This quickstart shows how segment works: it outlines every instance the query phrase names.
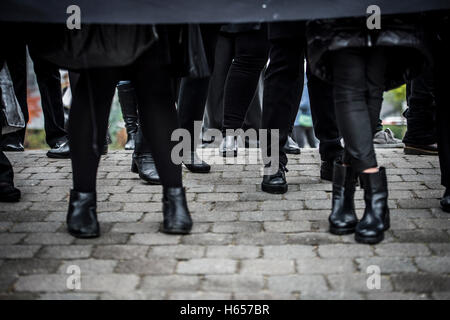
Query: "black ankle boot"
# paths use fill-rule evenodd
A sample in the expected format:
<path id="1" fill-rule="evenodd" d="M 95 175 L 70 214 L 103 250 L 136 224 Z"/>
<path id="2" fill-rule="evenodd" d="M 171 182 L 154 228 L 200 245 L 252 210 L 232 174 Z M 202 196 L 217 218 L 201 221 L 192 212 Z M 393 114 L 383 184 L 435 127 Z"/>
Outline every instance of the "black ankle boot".
<path id="1" fill-rule="evenodd" d="M 69 207 L 67 217 L 67 228 L 69 233 L 76 238 L 94 238 L 100 236 L 100 228 L 97 220 L 96 205 L 96 192 L 78 192 L 71 189 Z"/>
<path id="2" fill-rule="evenodd" d="M 196 152 L 197 151 L 193 151 L 191 152 L 190 152 L 186 159 L 183 160 L 183 164 L 185 165 L 188 170 L 194 173 L 209 173 L 211 169 L 211 166 L 204 161 L 199 158 Z"/>
<path id="3" fill-rule="evenodd" d="M 278 171 L 274 174 L 264 174 L 263 179 L 261 186 L 262 191 L 269 193 L 276 194 L 285 194 L 288 190 L 288 186 L 285 175 L 285 172 L 288 172 L 287 168 L 284 165 L 280 164 Z"/>
<path id="4" fill-rule="evenodd" d="M 446 188 L 446 190 L 440 202 L 441 207 L 443 211 L 450 213 L 450 188 Z"/>
<path id="5" fill-rule="evenodd" d="M 134 173 L 138 173 L 140 178 L 148 183 L 157 185 L 161 184 L 159 175 L 156 168 L 154 160 L 151 153 L 145 153 L 139 154 L 133 153 L 131 171 Z"/>
<path id="6" fill-rule="evenodd" d="M 332 211 L 329 217 L 329 229 L 330 233 L 338 235 L 350 234 L 354 232 L 358 221 L 357 218 L 354 207 L 354 197 L 356 181 L 356 178 L 351 167 L 346 167 L 336 161 L 334 165 L 333 180 L 332 207 Z"/>
<path id="7" fill-rule="evenodd" d="M 127 141 L 124 147 L 125 150 L 134 150 L 135 148 L 135 142 L 136 132 L 128 131 L 128 128 L 127 130 Z"/>
<path id="8" fill-rule="evenodd" d="M 366 206 L 363 217 L 357 225 L 355 232 L 355 240 L 360 243 L 375 244 L 381 242 L 384 238 L 384 231 L 388 230 L 390 226 L 390 220 L 388 204 L 388 193 L 386 173 L 385 168 L 380 167 L 379 172 L 373 173 L 360 173 L 360 181 L 361 185 L 364 190 L 364 198 Z"/>
<path id="9" fill-rule="evenodd" d="M 17 202 L 20 200 L 21 194 L 20 190 L 14 187 L 14 185 L 11 181 L 11 183 L 4 182 L 0 182 L 0 202 Z"/>
<path id="10" fill-rule="evenodd" d="M 164 220 L 163 225 L 161 231 L 168 234 L 187 234 L 191 231 L 193 223 L 187 206 L 186 198 L 185 193 L 185 189 L 182 187 L 174 188 L 176 187 L 163 187 L 163 212 Z"/>

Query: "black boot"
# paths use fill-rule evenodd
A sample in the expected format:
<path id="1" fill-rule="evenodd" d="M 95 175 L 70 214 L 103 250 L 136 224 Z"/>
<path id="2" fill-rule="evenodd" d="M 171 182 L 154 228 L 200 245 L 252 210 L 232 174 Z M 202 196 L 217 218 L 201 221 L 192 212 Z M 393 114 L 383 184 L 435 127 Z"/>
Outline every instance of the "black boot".
<path id="1" fill-rule="evenodd" d="M 333 160 L 327 160 L 321 162 L 320 173 L 320 179 L 328 181 L 333 182 L 333 178 L 334 162 Z"/>
<path id="2" fill-rule="evenodd" d="M 188 209 L 187 204 L 185 193 L 185 189 L 182 187 L 163 187 L 163 214 L 164 218 L 163 225 L 161 231 L 168 234 L 187 234 L 191 231 L 193 223 Z"/>
<path id="3" fill-rule="evenodd" d="M 285 153 L 290 154 L 294 154 L 296 155 L 301 153 L 301 150 L 299 146 L 295 140 L 289 135 L 284 146 L 284 149 Z"/>
<path id="4" fill-rule="evenodd" d="M 191 151 L 190 153 L 184 161 L 183 159 L 183 164 L 185 165 L 188 170 L 194 173 L 209 173 L 211 168 L 211 166 L 204 161 L 199 158 L 196 152 L 197 151 Z"/>
<path id="5" fill-rule="evenodd" d="M 69 233 L 76 238 L 94 238 L 100 236 L 100 228 L 97 220 L 96 205 L 96 192 L 78 192 L 71 189 L 69 207 L 67 217 L 67 228 Z"/>
<path id="6" fill-rule="evenodd" d="M 138 173 L 140 178 L 148 183 L 157 185 L 161 184 L 159 175 L 157 171 L 155 163 L 151 153 L 145 153 L 139 154 L 133 153 L 131 171 L 134 173 Z"/>
<path id="7" fill-rule="evenodd" d="M 134 150 L 135 146 L 135 139 L 138 127 L 137 101 L 136 98 L 134 88 L 129 81 L 122 81 L 117 85 L 119 101 L 121 106 L 123 118 L 125 123 L 125 127 L 127 132 L 127 141 L 125 145 L 125 150 Z"/>
<path id="8" fill-rule="evenodd" d="M 14 185 L 11 181 L 11 183 L 4 182 L 0 182 L 0 202 L 17 202 L 20 200 L 21 194 L 20 190 L 14 187 Z"/>
<path id="9" fill-rule="evenodd" d="M 235 136 L 224 136 L 219 148 L 220 150 L 220 154 L 224 157 L 237 157 L 238 153 L 238 146 L 237 137 Z"/>
<path id="10" fill-rule="evenodd" d="M 364 198 L 366 206 L 363 217 L 356 226 L 355 235 L 355 240 L 360 243 L 375 244 L 381 242 L 384 238 L 384 231 L 388 230 L 390 226 L 390 220 L 388 204 L 388 193 L 386 172 L 384 167 L 380 167 L 379 172 L 373 173 L 360 173 L 360 181 L 361 185 L 364 190 Z"/>
<path id="11" fill-rule="evenodd" d="M 446 188 L 446 190 L 440 202 L 441 207 L 443 211 L 450 213 L 450 188 Z"/>
<path id="12" fill-rule="evenodd" d="M 69 159 L 70 157 L 70 149 L 69 142 L 66 138 L 56 143 L 56 145 L 51 148 L 47 153 L 47 157 L 57 159 Z"/>
<path id="13" fill-rule="evenodd" d="M 354 232 L 358 221 L 354 207 L 354 197 L 356 181 L 356 177 L 350 167 L 346 167 L 337 161 L 334 165 L 333 182 L 332 205 L 332 211 L 329 217 L 329 229 L 330 233 L 338 235 L 350 234 Z"/>
<path id="14" fill-rule="evenodd" d="M 285 175 L 285 172 L 288 172 L 287 168 L 284 165 L 280 164 L 278 171 L 274 174 L 264 174 L 263 179 L 261 186 L 262 191 L 269 193 L 276 194 L 282 194 L 287 192 L 288 191 L 288 187 Z"/>

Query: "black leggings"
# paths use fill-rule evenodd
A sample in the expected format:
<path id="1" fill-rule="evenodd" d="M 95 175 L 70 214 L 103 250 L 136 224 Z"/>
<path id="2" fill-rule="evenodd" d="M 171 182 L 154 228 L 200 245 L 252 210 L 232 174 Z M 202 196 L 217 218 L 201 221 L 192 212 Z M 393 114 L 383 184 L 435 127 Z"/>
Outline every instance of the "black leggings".
<path id="1" fill-rule="evenodd" d="M 230 35 L 234 37 L 235 47 L 235 55 L 227 76 L 224 92 L 224 109 L 223 128 L 224 134 L 226 129 L 238 129 L 242 127 L 245 117 L 255 93 L 261 73 L 268 60 L 268 54 L 269 44 L 267 38 L 267 28 L 263 28 L 257 31 L 243 32 Z"/>
<path id="2" fill-rule="evenodd" d="M 178 126 L 173 87 L 173 80 L 168 73 L 166 65 L 162 64 L 164 51 L 152 48 L 142 56 L 131 66 L 124 68 L 112 68 L 92 69 L 81 72 L 79 80 L 74 90 L 73 102 L 70 113 L 69 129 L 74 189 L 80 192 L 94 192 L 96 188 L 96 175 L 100 158 L 99 152 L 95 152 L 92 144 L 95 138 L 97 146 L 103 146 L 106 136 L 110 108 L 114 94 L 116 85 L 120 79 L 130 79 L 135 87 L 138 104 L 139 119 L 143 134 L 149 143 L 162 184 L 166 187 L 182 187 L 181 165 L 175 165 L 171 159 L 171 151 L 175 144 L 171 139 L 171 134 Z M 95 131 L 93 125 L 97 126 Z"/>
<path id="3" fill-rule="evenodd" d="M 376 157 L 373 145 L 373 135 L 376 129 L 379 118 L 383 96 L 386 65 L 385 48 L 345 48 L 331 53 L 333 69 L 333 81 L 336 116 L 339 130 L 343 137 L 345 144 L 344 162 L 352 165 L 355 171 L 359 173 L 369 168 L 377 167 Z"/>

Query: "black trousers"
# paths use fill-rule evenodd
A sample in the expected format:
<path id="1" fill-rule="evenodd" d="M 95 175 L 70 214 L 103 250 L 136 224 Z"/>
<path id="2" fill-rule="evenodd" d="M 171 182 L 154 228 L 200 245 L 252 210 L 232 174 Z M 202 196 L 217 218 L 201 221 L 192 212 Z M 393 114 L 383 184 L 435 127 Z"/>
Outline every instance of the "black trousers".
<path id="1" fill-rule="evenodd" d="M 46 135 L 46 142 L 51 147 L 55 147 L 58 142 L 63 142 L 67 137 L 67 133 L 64 124 L 64 110 L 62 101 L 61 80 L 59 70 L 57 67 L 46 61 L 35 56 L 31 50 L 30 55 L 33 61 L 35 74 L 41 97 L 41 104 L 44 117 L 44 124 Z M 14 85 L 16 95 L 27 123 L 29 119 L 27 100 L 27 76 L 26 45 L 23 43 L 8 48 L 9 53 L 6 59 Z M 18 132 L 5 135 L 2 140 L 2 144 L 24 142 L 26 127 Z"/>
<path id="2" fill-rule="evenodd" d="M 434 82 L 432 69 L 426 69 L 423 74 L 416 78 L 407 82 L 406 89 L 408 108 L 404 114 L 407 120 L 407 131 L 403 139 L 403 142 L 408 144 L 427 145 L 437 143 L 436 128 L 436 112 L 435 99 L 433 95 L 434 91 Z"/>
<path id="3" fill-rule="evenodd" d="M 447 20 L 447 25 L 443 28 L 441 27 L 437 30 L 440 34 L 440 41 L 436 41 L 433 52 L 435 64 L 434 75 L 436 106 L 437 138 L 441 175 L 441 184 L 447 188 L 450 188 L 450 104 L 450 97 L 448 93 L 450 85 L 449 75 L 450 73 L 450 62 L 448 58 L 450 55 L 450 39 L 449 24 Z"/>
<path id="4" fill-rule="evenodd" d="M 203 120 L 210 81 L 210 77 L 202 78 L 195 78 L 185 77 L 181 79 L 178 100 L 178 116 L 180 127 L 181 128 L 188 130 L 191 136 L 191 149 L 195 151 L 199 137 L 194 135 L 194 122 Z M 212 74 L 214 70 L 215 53 L 220 27 L 222 25 L 210 24 L 204 24 L 200 26 L 205 53 Z"/>
<path id="5" fill-rule="evenodd" d="M 0 148 L 0 183 L 4 183 L 13 184 L 14 179 L 14 175 L 12 167 L 10 162 L 3 151 Z M 2 138 L 1 129 L 0 131 L 0 139 Z"/>
<path id="6" fill-rule="evenodd" d="M 138 114 L 142 132 L 149 144 L 163 187 L 181 187 L 181 165 L 175 165 L 171 159 L 171 151 L 176 144 L 171 139 L 171 134 L 178 126 L 175 102 L 173 79 L 169 73 L 169 67 L 160 61 L 166 61 L 167 48 L 159 42 L 154 45 L 135 62 L 130 66 L 122 68 L 110 68 L 92 69 L 81 72 L 79 79 L 74 91 L 73 102 L 70 113 L 69 128 L 69 135 L 73 173 L 74 189 L 81 192 L 95 192 L 96 175 L 100 158 L 100 150 L 105 141 L 110 108 L 117 83 L 123 79 L 130 79 L 135 88 L 138 105 Z"/>
<path id="7" fill-rule="evenodd" d="M 266 28 L 262 28 L 261 30 L 235 33 L 230 33 L 229 35 L 234 43 L 234 58 L 230 67 L 225 84 L 224 93 L 224 103 L 223 132 L 228 129 L 238 129 L 243 127 L 245 116 L 249 108 L 257 88 L 261 72 L 267 62 L 269 44 L 267 38 L 267 32 Z"/>
<path id="8" fill-rule="evenodd" d="M 235 41 L 231 34 L 220 32 L 218 38 L 215 52 L 214 67 L 214 71 L 210 79 L 210 84 L 208 92 L 208 97 L 206 103 L 206 107 L 203 130 L 204 132 L 208 129 L 222 129 L 224 114 L 224 108 L 223 104 L 225 83 L 235 54 Z M 250 128 L 259 129 L 261 122 L 261 102 L 259 94 L 255 94 L 245 117 L 243 128 L 246 129 Z"/>
<path id="9" fill-rule="evenodd" d="M 333 84 L 336 116 L 339 129 L 344 139 L 345 145 L 344 162 L 350 164 L 358 174 L 368 168 L 376 167 L 377 163 L 373 143 L 373 138 L 379 119 L 383 95 L 386 66 L 385 49 L 381 48 L 346 48 L 331 52 L 333 75 Z"/>
<path id="10" fill-rule="evenodd" d="M 262 129 L 279 129 L 279 163 L 286 165 L 288 160 L 283 148 L 293 125 L 297 114 L 304 84 L 305 39 L 303 23 L 279 23 L 274 25 L 269 25 L 270 52 L 269 54 L 270 62 L 265 73 L 262 124 Z M 308 87 L 315 135 L 320 140 L 319 149 L 322 161 L 333 160 L 342 155 L 342 148 L 340 142 L 340 137 L 335 118 L 332 86 L 314 76 L 307 69 Z M 267 143 L 267 151 L 263 153 L 271 157 L 270 143 Z"/>

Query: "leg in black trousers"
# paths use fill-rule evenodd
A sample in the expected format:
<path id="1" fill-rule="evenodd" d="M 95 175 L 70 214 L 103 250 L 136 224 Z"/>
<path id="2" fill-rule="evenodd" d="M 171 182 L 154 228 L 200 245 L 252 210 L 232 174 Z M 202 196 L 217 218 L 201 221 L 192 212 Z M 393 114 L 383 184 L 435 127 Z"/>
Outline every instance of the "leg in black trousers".
<path id="1" fill-rule="evenodd" d="M 443 210 L 450 213 L 450 124 L 450 101 L 448 92 L 449 84 L 450 63 L 448 59 L 450 52 L 450 40 L 449 23 L 447 18 L 445 23 L 436 30 L 440 35 L 439 40 L 436 40 L 434 51 L 435 68 L 434 73 L 435 93 L 437 112 L 436 110 L 437 128 L 437 139 L 439 154 L 439 158 L 441 174 L 441 183 L 446 189 L 440 203 Z"/>
<path id="2" fill-rule="evenodd" d="M 19 35 L 17 40 L 11 38 L 12 43 L 9 43 L 6 47 L 4 55 L 14 86 L 14 90 L 24 116 L 26 125 L 29 121 L 29 117 L 27 101 L 27 72 L 26 51 L 26 47 L 25 43 L 21 41 Z M 1 148 L 5 151 L 23 151 L 24 149 L 23 145 L 24 143 L 26 128 L 25 128 L 15 132 L 4 135 L 1 140 Z"/>
<path id="3" fill-rule="evenodd" d="M 0 202 L 15 202 L 19 201 L 21 193 L 18 189 L 14 187 L 14 175 L 12 166 L 8 159 L 2 150 L 0 150 Z M 0 138 L 2 137 L 0 129 Z"/>
<path id="4" fill-rule="evenodd" d="M 67 141 L 67 133 L 64 127 L 64 109 L 62 101 L 61 80 L 59 70 L 59 68 L 37 57 L 31 51 L 30 55 L 33 61 L 35 71 L 41 97 L 41 103 L 44 116 L 44 123 L 46 135 L 46 142 L 51 148 L 55 148 L 60 144 Z"/>
<path id="5" fill-rule="evenodd" d="M 436 122 L 436 112 L 435 99 L 433 95 L 434 87 L 433 71 L 429 68 L 421 75 L 414 79 L 407 82 L 407 95 L 408 109 L 404 114 L 407 120 L 407 131 L 403 139 L 405 146 L 404 150 L 405 154 L 437 155 L 438 151 L 437 145 Z"/>
<path id="6" fill-rule="evenodd" d="M 220 147 L 220 151 L 223 156 L 230 155 L 237 156 L 237 136 L 227 135 L 226 131 L 239 129 L 243 127 L 245 116 L 255 95 L 261 72 L 266 64 L 268 57 L 268 49 L 267 30 L 264 28 L 257 31 L 241 32 L 234 35 L 235 47 L 235 55 L 227 76 L 224 92 L 224 113 L 222 130 L 224 139 Z"/>
<path id="7" fill-rule="evenodd" d="M 373 143 L 373 138 L 379 119 L 382 101 L 386 68 L 386 51 L 382 48 L 346 48 L 331 53 L 336 116 L 339 130 L 345 140 L 345 153 L 343 163 L 335 162 L 333 181 L 332 211 L 329 217 L 330 227 L 330 232 L 334 234 L 347 234 L 355 232 L 355 238 L 357 242 L 372 244 L 380 242 L 384 239 L 384 231 L 388 229 L 390 225 L 389 216 L 387 182 L 385 168 L 378 168 Z M 363 217 L 358 223 L 354 208 L 354 196 L 356 180 L 356 176 L 359 176 L 364 190 L 365 209 Z"/>
<path id="8" fill-rule="evenodd" d="M 180 127 L 187 130 L 190 134 L 191 138 L 191 151 L 189 155 L 184 155 L 185 159 L 183 162 L 190 171 L 197 173 L 205 173 L 209 172 L 211 167 L 199 158 L 196 152 L 200 132 L 195 132 L 194 127 L 195 121 L 201 122 L 203 119 L 210 81 L 210 77 L 202 78 L 192 78 L 186 77 L 181 80 L 178 101 L 178 116 Z M 215 52 L 220 25 L 200 25 L 205 53 L 212 74 L 214 67 L 214 60 Z"/>

